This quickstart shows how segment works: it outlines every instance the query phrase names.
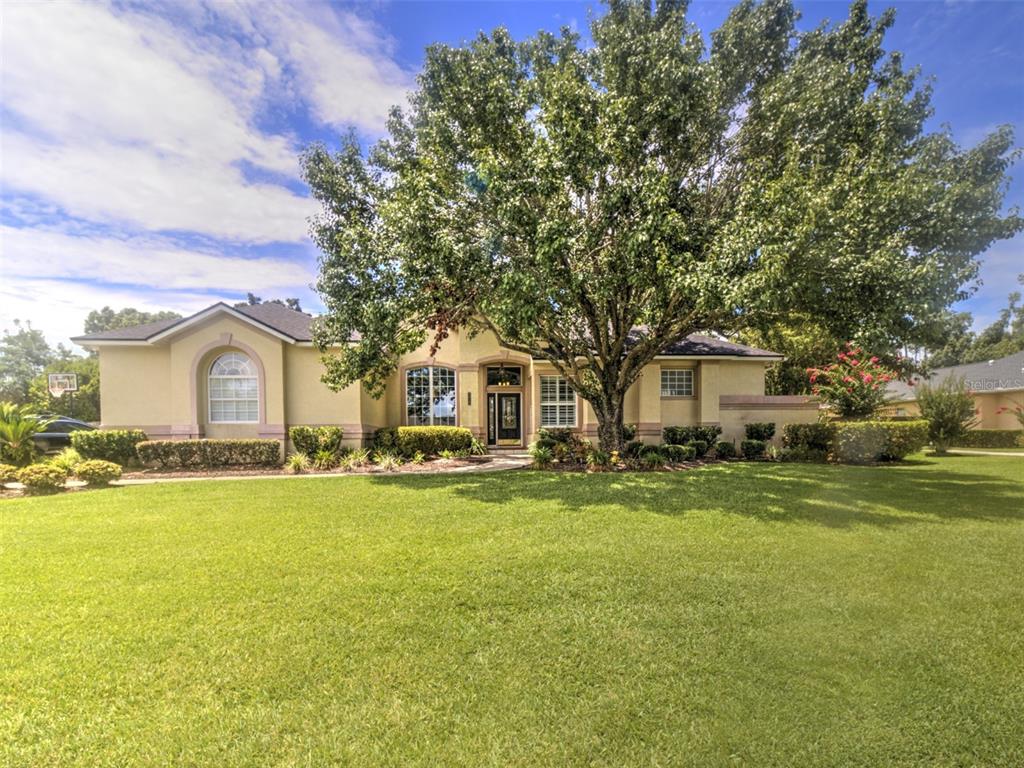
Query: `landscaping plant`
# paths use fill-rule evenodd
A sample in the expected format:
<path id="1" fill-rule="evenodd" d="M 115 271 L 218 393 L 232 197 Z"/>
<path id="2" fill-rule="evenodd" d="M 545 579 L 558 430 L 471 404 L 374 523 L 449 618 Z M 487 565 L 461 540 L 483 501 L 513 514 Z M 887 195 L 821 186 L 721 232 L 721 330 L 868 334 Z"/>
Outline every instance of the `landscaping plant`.
<path id="1" fill-rule="evenodd" d="M 95 459 L 83 461 L 77 464 L 74 471 L 76 476 L 91 486 L 106 486 L 112 481 L 120 479 L 122 472 L 122 467 L 115 463 L 103 460 Z"/>
<path id="2" fill-rule="evenodd" d="M 50 464 L 63 470 L 67 476 L 73 475 L 77 466 L 85 459 L 73 448 L 68 447 L 49 460 Z"/>
<path id="3" fill-rule="evenodd" d="M 746 439 L 741 442 L 740 449 L 744 457 L 749 460 L 760 458 L 764 456 L 766 447 L 765 441 L 756 439 Z"/>
<path id="4" fill-rule="evenodd" d="M 736 447 L 732 442 L 720 441 L 715 445 L 716 456 L 721 459 L 726 459 L 735 458 L 737 455 Z"/>
<path id="5" fill-rule="evenodd" d="M 15 482 L 17 478 L 18 467 L 10 464 L 0 463 L 0 490 L 2 490 L 4 484 L 8 483 Z"/>
<path id="6" fill-rule="evenodd" d="M 71 444 L 84 459 L 100 459 L 113 462 L 123 466 L 136 462 L 139 458 L 137 448 L 138 444 L 148 439 L 146 433 L 141 430 L 80 430 L 71 433 Z"/>
<path id="7" fill-rule="evenodd" d="M 970 429 L 977 424 L 977 415 L 973 397 L 962 378 L 948 377 L 935 387 L 927 382 L 919 382 L 915 387 L 916 399 L 921 415 L 928 423 L 928 438 L 936 453 L 945 454 L 949 446 L 964 437 Z"/>
<path id="8" fill-rule="evenodd" d="M 8 402 L 0 402 L 0 460 L 18 466 L 25 466 L 33 460 L 37 452 L 34 440 L 35 433 L 43 431 L 54 419 L 32 415 L 29 406 L 21 406 Z"/>
<path id="9" fill-rule="evenodd" d="M 16 479 L 25 486 L 25 492 L 30 495 L 52 494 L 63 490 L 67 477 L 65 473 L 61 468 L 44 463 L 28 465 L 17 472 Z"/>
<path id="10" fill-rule="evenodd" d="M 311 468 L 312 464 L 308 455 L 303 452 L 297 452 L 291 454 L 286 458 L 284 466 L 285 471 L 291 474 L 301 474 L 307 472 Z"/>
<path id="11" fill-rule="evenodd" d="M 865 355 L 864 350 L 848 341 L 844 351 L 838 352 L 837 361 L 823 368 L 811 368 L 807 370 L 813 394 L 829 405 L 836 415 L 842 418 L 865 418 L 873 416 L 885 403 L 887 384 L 896 377 L 895 373 L 881 364 L 878 357 Z"/>
<path id="12" fill-rule="evenodd" d="M 533 461 L 534 468 L 543 469 L 549 468 L 553 464 L 554 458 L 553 452 L 551 448 L 534 443 L 529 449 L 529 453 Z"/>
<path id="13" fill-rule="evenodd" d="M 767 443 L 774 437 L 776 429 L 775 423 L 769 422 L 753 422 L 745 425 L 745 434 L 747 439 L 761 441 Z"/>

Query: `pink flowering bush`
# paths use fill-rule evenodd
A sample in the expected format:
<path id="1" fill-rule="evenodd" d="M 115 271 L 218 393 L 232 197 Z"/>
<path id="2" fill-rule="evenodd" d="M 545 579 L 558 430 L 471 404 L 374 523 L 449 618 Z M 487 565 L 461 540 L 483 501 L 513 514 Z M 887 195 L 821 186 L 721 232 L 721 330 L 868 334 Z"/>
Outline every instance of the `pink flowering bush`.
<path id="1" fill-rule="evenodd" d="M 881 364 L 878 357 L 865 355 L 862 349 L 849 341 L 837 357 L 837 361 L 823 368 L 807 368 L 813 394 L 832 407 L 838 416 L 848 418 L 861 418 L 873 416 L 884 405 L 887 384 L 896 377 L 896 373 Z"/>

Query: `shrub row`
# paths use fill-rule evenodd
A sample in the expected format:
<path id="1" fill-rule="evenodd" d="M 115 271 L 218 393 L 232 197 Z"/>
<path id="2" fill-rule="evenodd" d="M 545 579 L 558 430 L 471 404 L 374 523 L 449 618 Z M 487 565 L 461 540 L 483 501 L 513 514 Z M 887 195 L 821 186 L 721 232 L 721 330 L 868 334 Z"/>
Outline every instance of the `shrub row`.
<path id="1" fill-rule="evenodd" d="M 783 428 L 783 447 L 793 449 L 802 449 L 827 453 L 831 450 L 835 435 L 835 424 L 827 422 L 817 422 L 806 424 L 786 424 Z"/>
<path id="2" fill-rule="evenodd" d="M 686 445 L 699 441 L 710 445 L 714 445 L 722 431 L 721 426 L 671 426 L 663 428 L 663 437 L 665 444 Z"/>
<path id="3" fill-rule="evenodd" d="M 745 425 L 745 434 L 747 439 L 768 443 L 774 436 L 776 431 L 776 426 L 774 422 L 753 422 Z"/>
<path id="4" fill-rule="evenodd" d="M 903 422 L 875 421 L 851 422 L 837 422 L 832 454 L 837 461 L 849 463 L 865 463 L 873 461 L 889 461 L 900 460 L 911 453 L 921 450 L 928 443 L 928 423 L 924 420 Z"/>
<path id="5" fill-rule="evenodd" d="M 122 472 L 121 466 L 113 462 L 97 459 L 81 461 L 74 468 L 74 474 L 89 485 L 96 486 L 106 486 L 112 481 L 120 479 Z"/>
<path id="6" fill-rule="evenodd" d="M 71 433 L 71 444 L 84 459 L 95 459 L 108 461 L 123 465 L 130 463 L 138 459 L 137 444 L 147 440 L 147 434 L 141 430 L 80 430 Z"/>
<path id="7" fill-rule="evenodd" d="M 172 440 L 144 441 L 137 445 L 138 456 L 143 463 L 157 465 L 163 468 L 212 468 L 230 466 L 278 466 L 281 462 L 281 443 L 274 439 L 200 439 L 196 440 Z"/>
<path id="8" fill-rule="evenodd" d="M 404 426 L 383 428 L 376 431 L 374 439 L 374 447 L 378 452 L 396 453 L 404 457 L 411 457 L 418 453 L 428 456 L 437 456 L 443 451 L 448 451 L 453 453 L 472 450 L 473 442 L 472 432 L 466 428 L 441 426 Z"/>
<path id="9" fill-rule="evenodd" d="M 326 451 L 333 455 L 339 455 L 342 448 L 343 428 L 335 426 L 294 426 L 289 429 L 289 436 L 296 452 L 312 457 L 321 451 Z"/>
<path id="10" fill-rule="evenodd" d="M 1024 447 L 1024 430 L 1004 429 L 979 429 L 968 431 L 965 436 L 954 441 L 953 445 L 958 447 L 979 448 L 1007 448 Z"/>

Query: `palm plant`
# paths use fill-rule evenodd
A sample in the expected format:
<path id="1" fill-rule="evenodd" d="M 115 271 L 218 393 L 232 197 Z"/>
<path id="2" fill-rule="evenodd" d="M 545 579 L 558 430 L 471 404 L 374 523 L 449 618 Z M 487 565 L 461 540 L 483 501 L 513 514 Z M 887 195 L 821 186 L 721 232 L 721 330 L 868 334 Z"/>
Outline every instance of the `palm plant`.
<path id="1" fill-rule="evenodd" d="M 0 406 L 0 459 L 21 467 L 32 462 L 36 452 L 34 436 L 43 431 L 54 419 L 32 415 L 28 406 L 19 406 L 9 402 L 2 402 Z"/>

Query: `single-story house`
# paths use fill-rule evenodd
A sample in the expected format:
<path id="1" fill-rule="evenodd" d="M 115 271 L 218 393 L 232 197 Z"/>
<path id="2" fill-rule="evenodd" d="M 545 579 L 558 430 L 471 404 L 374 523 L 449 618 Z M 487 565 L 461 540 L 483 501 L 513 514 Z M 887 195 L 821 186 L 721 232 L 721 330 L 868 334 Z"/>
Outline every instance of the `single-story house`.
<path id="1" fill-rule="evenodd" d="M 492 334 L 451 334 L 431 356 L 428 343 L 402 358 L 382 398 L 375 399 L 356 383 L 336 393 L 322 383 L 321 353 L 313 346 L 310 315 L 275 304 L 232 307 L 220 302 L 189 317 L 79 336 L 74 341 L 100 355 L 102 425 L 106 428 L 141 428 L 153 439 L 258 437 L 284 439 L 291 425 L 340 425 L 349 445 L 366 445 L 379 427 L 403 425 L 463 425 L 493 448 L 523 448 L 535 439 L 541 427 L 568 427 L 596 440 L 597 420 L 590 405 L 582 401 L 549 363 L 501 347 Z M 626 422 L 638 424 L 638 437 L 648 443 L 661 443 L 663 426 L 722 425 L 724 439 L 743 439 L 743 424 L 754 421 L 793 422 L 811 422 L 817 419 L 817 405 L 807 398 L 764 396 L 765 367 L 782 358 L 776 353 L 695 334 L 663 351 L 645 370 L 626 396 Z"/>
<path id="2" fill-rule="evenodd" d="M 1009 410 L 1019 403 L 1024 403 L 1024 351 L 1003 358 L 968 364 L 938 368 L 926 380 L 932 385 L 937 385 L 950 378 L 963 379 L 966 386 L 973 392 L 977 416 L 976 429 L 1020 429 L 1019 423 Z M 920 412 L 916 402 L 915 387 L 924 379 L 917 376 L 911 383 L 896 381 L 890 383 L 888 389 L 891 411 L 898 416 L 917 416 Z"/>

